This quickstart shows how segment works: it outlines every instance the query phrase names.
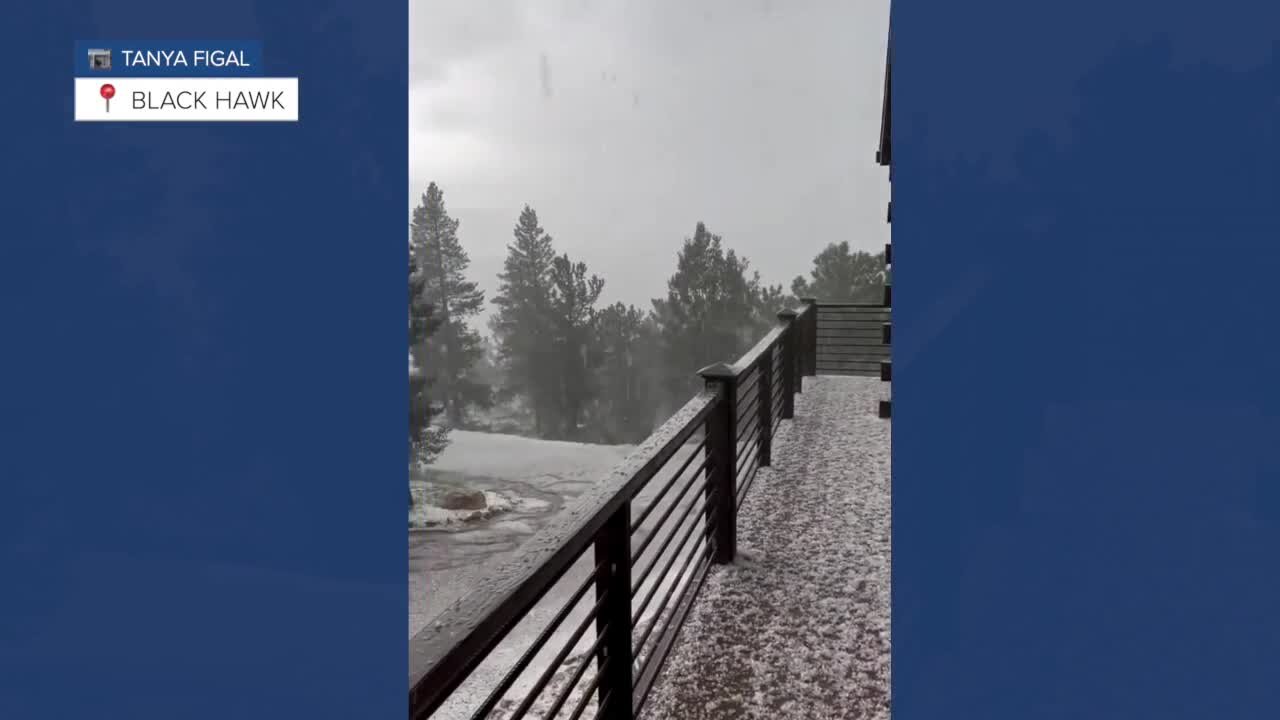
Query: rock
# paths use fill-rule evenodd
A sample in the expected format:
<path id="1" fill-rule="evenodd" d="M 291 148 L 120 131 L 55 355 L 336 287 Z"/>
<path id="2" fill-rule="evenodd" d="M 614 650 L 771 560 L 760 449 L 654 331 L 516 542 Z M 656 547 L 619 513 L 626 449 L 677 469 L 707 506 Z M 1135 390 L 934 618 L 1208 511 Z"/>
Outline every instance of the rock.
<path id="1" fill-rule="evenodd" d="M 484 510 L 487 506 L 485 494 L 480 491 L 451 490 L 444 493 L 437 506 L 446 510 Z"/>

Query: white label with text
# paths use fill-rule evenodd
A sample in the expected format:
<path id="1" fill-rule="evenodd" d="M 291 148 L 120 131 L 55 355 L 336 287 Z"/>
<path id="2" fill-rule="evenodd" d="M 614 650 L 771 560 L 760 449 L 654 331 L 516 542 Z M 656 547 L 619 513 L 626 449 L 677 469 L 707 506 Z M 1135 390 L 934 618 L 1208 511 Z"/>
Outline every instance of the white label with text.
<path id="1" fill-rule="evenodd" d="M 256 78 L 80 77 L 75 79 L 75 121 L 146 121 L 253 122 L 257 121 L 296 122 L 299 118 L 298 78 Z"/>

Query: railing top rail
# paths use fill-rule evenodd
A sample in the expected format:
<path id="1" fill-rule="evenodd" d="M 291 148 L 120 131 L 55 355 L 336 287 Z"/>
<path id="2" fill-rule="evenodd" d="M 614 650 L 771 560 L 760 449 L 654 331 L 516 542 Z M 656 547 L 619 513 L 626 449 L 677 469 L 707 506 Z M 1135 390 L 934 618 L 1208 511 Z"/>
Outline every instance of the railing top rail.
<path id="1" fill-rule="evenodd" d="M 840 302 L 829 302 L 819 301 L 817 305 L 819 309 L 836 308 L 865 309 L 889 312 L 890 308 L 880 303 L 862 303 Z"/>
<path id="2" fill-rule="evenodd" d="M 731 366 L 736 372 L 736 379 L 740 379 L 752 368 L 762 355 L 774 346 L 786 330 L 790 322 L 785 320 L 779 319 L 776 325 L 767 333 L 751 348 L 738 358 Z M 810 310 L 810 305 L 806 304 L 796 308 L 786 308 L 796 313 L 796 318 L 804 317 Z"/>
<path id="3" fill-rule="evenodd" d="M 780 322 L 750 349 L 741 356 L 731 366 L 737 373 L 739 379 L 750 370 L 758 361 L 763 354 L 770 351 L 786 329 L 786 324 Z"/>
<path id="4" fill-rule="evenodd" d="M 582 496 L 553 522 L 527 542 L 518 554 L 499 567 L 469 596 L 470 603 L 456 602 L 409 640 L 409 680 L 411 701 L 418 695 L 446 698 L 564 574 L 587 549 L 610 516 L 632 499 L 693 435 L 714 408 L 718 395 L 704 390 L 692 398 L 600 483 Z"/>

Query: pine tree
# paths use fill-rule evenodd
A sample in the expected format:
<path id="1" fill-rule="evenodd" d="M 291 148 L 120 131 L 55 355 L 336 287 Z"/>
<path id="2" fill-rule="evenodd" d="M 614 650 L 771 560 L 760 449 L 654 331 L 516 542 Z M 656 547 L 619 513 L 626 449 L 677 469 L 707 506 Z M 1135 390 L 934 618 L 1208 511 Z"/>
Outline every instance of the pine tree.
<path id="1" fill-rule="evenodd" d="M 667 298 L 654 301 L 654 314 L 660 326 L 669 373 L 665 385 L 671 401 L 676 404 L 697 387 L 695 370 L 716 362 L 732 362 L 753 341 L 757 330 L 759 298 L 746 274 L 748 263 L 731 250 L 724 251 L 721 237 L 710 233 L 699 221 L 693 237 L 686 240 L 678 256 L 676 273 L 669 278 Z"/>
<path id="2" fill-rule="evenodd" d="M 886 279 L 886 266 L 883 252 L 873 254 L 863 251 L 851 251 L 850 244 L 846 241 L 828 245 L 814 259 L 809 281 L 799 275 L 792 281 L 792 293 L 798 297 L 814 297 L 820 300 L 830 302 L 877 303 L 883 299 L 883 289 Z"/>
<path id="3" fill-rule="evenodd" d="M 796 305 L 798 301 L 784 291 L 781 284 L 771 285 L 764 285 L 759 272 L 755 272 L 750 283 L 750 289 L 753 305 L 753 324 L 757 337 L 769 331 L 777 322 L 777 313 L 782 309 Z"/>
<path id="4" fill-rule="evenodd" d="M 551 343 L 552 270 L 555 257 L 551 238 L 540 225 L 535 211 L 526 204 L 513 231 L 514 241 L 509 245 L 503 271 L 499 276 L 499 291 L 492 301 L 499 308 L 489 322 L 498 346 L 498 357 L 505 367 L 507 381 L 506 392 L 528 398 L 534 416 L 536 433 L 541 437 L 551 430 L 558 413 L 559 379 L 554 348 Z"/>
<path id="5" fill-rule="evenodd" d="M 408 309 L 408 380 L 409 384 L 408 443 L 410 464 L 428 464 L 444 450 L 448 443 L 448 428 L 433 424 L 432 419 L 441 412 L 431 400 L 429 393 L 432 379 L 424 369 L 421 361 L 426 341 L 441 326 L 432 306 L 423 300 L 422 285 L 422 274 L 411 254 L 409 262 Z M 412 506 L 413 500 L 411 492 L 408 499 Z"/>
<path id="6" fill-rule="evenodd" d="M 448 216 L 441 189 L 432 181 L 422 198 L 422 203 L 414 209 L 411 230 L 413 249 L 421 274 L 423 300 L 435 307 L 439 318 L 439 326 L 428 345 L 424 363 L 437 373 L 437 382 L 432 389 L 432 397 L 442 402 L 452 425 L 459 426 L 465 421 L 465 409 L 470 405 L 486 406 L 489 401 L 489 387 L 471 378 L 472 367 L 484 354 L 480 335 L 469 327 L 467 320 L 481 313 L 485 296 L 475 283 L 466 279 L 465 273 L 470 260 L 458 238 L 459 221 Z"/>
<path id="7" fill-rule="evenodd" d="M 553 261 L 551 275 L 552 280 L 550 310 L 559 386 L 559 404 L 560 436 L 566 438 L 579 438 L 583 414 L 596 391 L 593 382 L 594 359 L 592 345 L 596 312 L 595 305 L 604 287 L 604 281 L 596 275 L 588 276 L 586 263 L 574 263 L 566 253 Z"/>
<path id="8" fill-rule="evenodd" d="M 600 391 L 593 409 L 593 425 L 600 428 L 600 438 L 608 443 L 638 442 L 651 432 L 656 408 L 652 382 L 652 364 L 647 362 L 657 342 L 656 326 L 637 307 L 616 303 L 602 309 L 597 315 L 595 344 L 599 355 L 597 375 Z"/>

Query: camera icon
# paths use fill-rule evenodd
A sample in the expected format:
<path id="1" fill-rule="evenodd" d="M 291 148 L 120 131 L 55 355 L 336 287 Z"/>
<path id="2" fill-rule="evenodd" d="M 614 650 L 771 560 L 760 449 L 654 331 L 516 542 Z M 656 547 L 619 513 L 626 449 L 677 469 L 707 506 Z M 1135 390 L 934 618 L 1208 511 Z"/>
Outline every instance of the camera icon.
<path id="1" fill-rule="evenodd" d="M 88 52 L 90 68 L 95 71 L 107 71 L 111 69 L 112 63 L 112 52 L 108 49 L 90 49 Z"/>

